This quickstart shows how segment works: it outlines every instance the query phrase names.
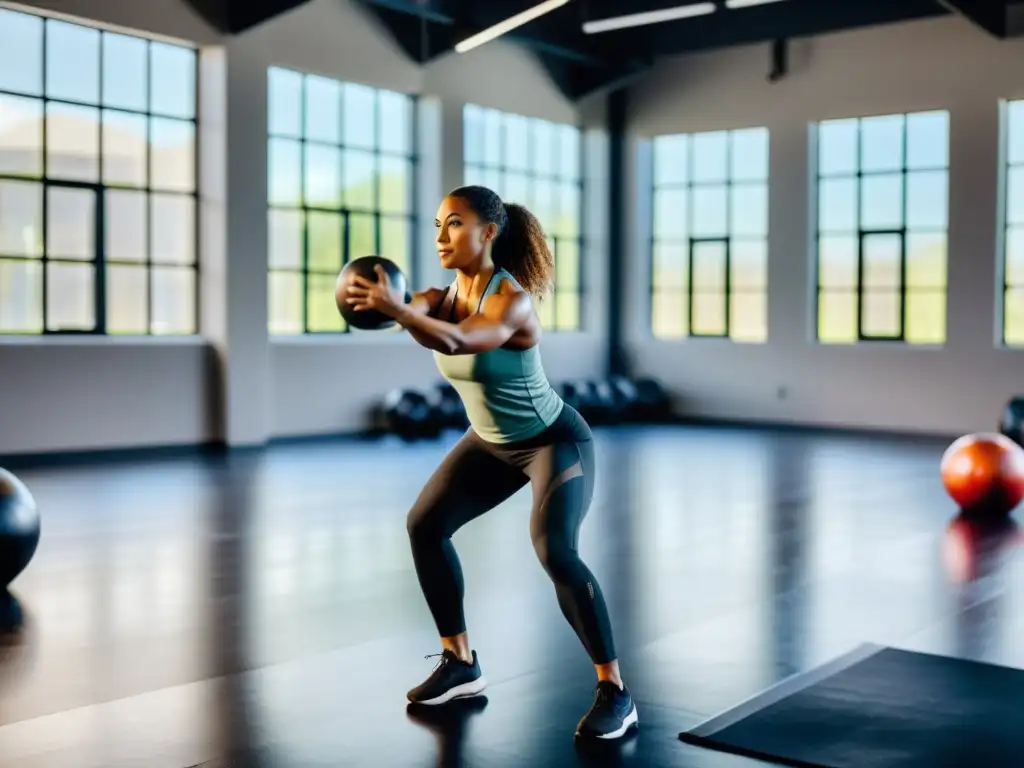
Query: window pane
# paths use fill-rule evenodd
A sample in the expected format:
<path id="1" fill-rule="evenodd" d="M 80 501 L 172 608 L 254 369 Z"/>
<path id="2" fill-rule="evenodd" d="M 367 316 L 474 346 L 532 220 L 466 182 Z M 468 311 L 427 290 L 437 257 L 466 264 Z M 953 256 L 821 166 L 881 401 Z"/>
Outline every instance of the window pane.
<path id="1" fill-rule="evenodd" d="M 378 94 L 380 118 L 380 143 L 379 147 L 381 151 L 409 155 L 413 153 L 412 140 L 413 116 L 412 100 L 408 95 L 381 90 Z"/>
<path id="2" fill-rule="evenodd" d="M 107 281 L 107 332 L 111 334 L 145 334 L 147 330 L 147 311 L 148 307 L 147 268 L 143 265 L 108 265 L 106 269 Z"/>
<path id="3" fill-rule="evenodd" d="M 370 87 L 353 83 L 345 83 L 342 88 L 343 98 L 342 112 L 344 129 L 343 143 L 348 146 L 370 149 L 374 147 L 377 133 L 376 98 L 374 90 Z"/>
<path id="4" fill-rule="evenodd" d="M 1007 209 L 1006 215 L 1008 224 L 1024 224 L 1024 166 L 1007 169 L 1007 198 L 1006 203 Z"/>
<path id="5" fill-rule="evenodd" d="M 342 183 L 341 152 L 336 147 L 316 144 L 305 144 L 305 178 L 304 201 L 307 205 L 317 207 L 338 208 L 341 204 L 340 196 Z"/>
<path id="6" fill-rule="evenodd" d="M 0 8 L 0 90 L 19 92 L 34 95 L 41 95 L 43 90 L 43 18 Z"/>
<path id="7" fill-rule="evenodd" d="M 292 210 L 271 209 L 268 214 L 268 226 L 269 264 L 271 268 L 299 269 L 302 265 L 303 233 L 301 212 Z"/>
<path id="8" fill-rule="evenodd" d="M 902 227 L 904 219 L 903 204 L 903 174 L 862 177 L 861 188 L 861 226 L 865 229 L 893 229 Z"/>
<path id="9" fill-rule="evenodd" d="M 413 210 L 413 166 L 412 162 L 403 158 L 395 158 L 384 156 L 380 159 L 381 166 L 380 173 L 380 193 L 379 210 L 388 213 L 408 213 Z"/>
<path id="10" fill-rule="evenodd" d="M 147 108 L 148 43 L 143 39 L 107 32 L 102 35 L 103 58 L 102 69 L 103 105 L 109 107 L 114 107 L 144 112 Z"/>
<path id="11" fill-rule="evenodd" d="M 767 338 L 767 295 L 762 291 L 739 291 L 730 296 L 730 336 L 733 340 L 748 342 L 764 342 Z"/>
<path id="12" fill-rule="evenodd" d="M 151 252 L 153 261 L 171 264 L 196 264 L 196 205 L 193 198 L 181 195 L 153 194 L 151 198 Z"/>
<path id="13" fill-rule="evenodd" d="M 908 173 L 906 178 L 907 190 L 907 219 L 906 223 L 908 228 L 945 228 L 948 223 L 948 173 L 944 171 L 917 171 Z"/>
<path id="14" fill-rule="evenodd" d="M 302 277 L 300 273 L 294 272 L 270 272 L 268 289 L 269 295 L 269 331 L 274 334 L 287 333 L 301 333 L 303 329 L 302 318 Z"/>
<path id="15" fill-rule="evenodd" d="M 535 308 L 539 321 L 544 329 L 553 329 L 555 321 L 555 311 L 554 298 L 551 296 L 547 296 L 543 299 L 535 302 Z"/>
<path id="16" fill-rule="evenodd" d="M 573 126 L 562 125 L 558 127 L 559 141 L 560 176 L 565 180 L 574 182 L 580 178 L 580 154 L 581 150 L 580 141 L 580 130 Z"/>
<path id="17" fill-rule="evenodd" d="M 405 274 L 408 280 L 411 274 L 412 258 L 411 244 L 412 240 L 411 223 L 407 218 L 382 217 L 380 223 L 381 244 L 380 254 L 394 262 Z"/>
<path id="18" fill-rule="evenodd" d="M 855 179 L 822 179 L 819 183 L 819 208 L 818 212 L 819 230 L 823 232 L 853 232 L 858 229 L 857 220 L 857 184 Z"/>
<path id="19" fill-rule="evenodd" d="M 376 164 L 374 155 L 370 153 L 350 150 L 345 152 L 343 161 L 344 177 L 344 205 L 350 208 L 366 210 L 373 210 L 376 198 L 375 187 Z"/>
<path id="20" fill-rule="evenodd" d="M 463 155 L 468 175 L 468 166 L 480 163 L 484 160 L 484 117 L 483 112 L 479 107 L 470 104 L 464 106 L 463 115 Z"/>
<path id="21" fill-rule="evenodd" d="M 103 114 L 103 180 L 106 184 L 139 187 L 145 187 L 149 176 L 147 166 L 147 121 L 144 116 L 106 110 Z M 190 157 L 184 161 L 191 161 Z"/>
<path id="22" fill-rule="evenodd" d="M 947 283 L 947 240 L 945 234 L 909 234 L 906 241 L 907 255 L 907 289 L 944 288 Z"/>
<path id="23" fill-rule="evenodd" d="M 534 179 L 533 184 L 532 210 L 548 232 L 552 232 L 557 224 L 556 202 L 556 189 L 555 182 L 544 179 Z"/>
<path id="24" fill-rule="evenodd" d="M 274 135 L 299 138 L 301 135 L 302 97 L 302 76 L 298 73 L 272 66 L 268 72 L 268 122 L 269 132 Z"/>
<path id="25" fill-rule="evenodd" d="M 517 203 L 530 208 L 530 202 L 528 199 L 531 178 L 524 174 L 513 172 L 507 172 L 505 179 L 505 184 L 501 196 L 505 202 Z"/>
<path id="26" fill-rule="evenodd" d="M 1007 103 L 1007 161 L 1012 164 L 1024 163 L 1024 100 L 1018 100 Z M 0 62 L 3 62 L 2 53 L 0 53 Z M 2 63 L 0 63 L 0 71 L 2 71 Z"/>
<path id="27" fill-rule="evenodd" d="M 663 290 L 657 289 L 652 296 L 652 314 L 651 319 L 652 333 L 656 338 L 665 339 L 674 339 L 683 338 L 688 335 L 688 312 L 687 293 L 683 290 Z"/>
<path id="28" fill-rule="evenodd" d="M 307 292 L 307 322 L 309 330 L 313 332 L 338 332 L 344 330 L 345 325 L 338 310 L 335 295 L 336 275 L 324 275 L 312 273 L 308 275 Z"/>
<path id="29" fill-rule="evenodd" d="M 156 42 L 150 43 L 150 109 L 154 113 L 183 118 L 193 118 L 195 114 L 196 83 L 195 52 L 186 47 Z"/>
<path id="30" fill-rule="evenodd" d="M 555 258 L 556 276 L 556 282 L 559 292 L 565 290 L 578 291 L 580 284 L 580 268 L 581 270 L 579 247 L 577 242 L 571 239 L 560 239 L 557 244 L 557 254 Z"/>
<path id="31" fill-rule="evenodd" d="M 527 119 L 518 115 L 508 114 L 505 117 L 505 140 L 504 163 L 507 168 L 513 170 L 525 170 L 530 167 L 529 128 L 529 123 Z"/>
<path id="32" fill-rule="evenodd" d="M 309 211 L 307 215 L 308 255 L 308 268 L 312 270 L 331 273 L 333 279 L 341 269 L 343 264 L 342 215 L 315 211 Z"/>
<path id="33" fill-rule="evenodd" d="M 57 20 L 49 19 L 46 25 L 46 84 L 47 94 L 50 98 L 76 101 L 94 104 L 99 103 L 100 34 L 98 30 Z"/>
<path id="34" fill-rule="evenodd" d="M 898 235 L 870 235 L 864 237 L 862 243 L 863 286 L 866 290 L 878 288 L 897 291 L 902 283 L 902 238 Z"/>
<path id="35" fill-rule="evenodd" d="M 271 205 L 298 206 L 302 200 L 301 177 L 301 148 L 298 142 L 285 139 L 269 139 L 268 173 L 269 197 Z"/>
<path id="36" fill-rule="evenodd" d="M 342 140 L 342 107 L 341 84 L 331 79 L 314 75 L 305 75 L 305 84 L 304 117 L 305 115 L 304 136 L 309 141 L 339 144 Z"/>
<path id="37" fill-rule="evenodd" d="M 769 173 L 768 163 L 769 135 L 767 129 L 760 128 L 733 131 L 731 135 L 731 174 L 733 182 L 744 181 L 764 181 L 768 179 Z"/>
<path id="38" fill-rule="evenodd" d="M 904 143 L 903 139 L 904 119 L 903 115 L 888 115 L 864 118 L 861 122 L 861 157 L 860 168 L 862 172 L 892 171 L 902 169 L 904 162 Z"/>
<path id="39" fill-rule="evenodd" d="M 47 327 L 49 331 L 89 331 L 95 328 L 94 275 L 94 268 L 92 264 L 51 262 L 46 267 Z"/>
<path id="40" fill-rule="evenodd" d="M 820 175 L 829 175 L 852 174 L 857 172 L 858 145 L 858 121 L 853 119 L 823 121 L 817 128 L 818 155 L 818 170 Z"/>
<path id="41" fill-rule="evenodd" d="M 823 236 L 819 237 L 818 283 L 820 287 L 830 289 L 855 289 L 858 284 L 858 238 L 852 234 L 847 236 Z"/>
<path id="42" fill-rule="evenodd" d="M 152 334 L 190 334 L 195 332 L 195 273 L 191 268 L 157 266 L 152 268 Z"/>
<path id="43" fill-rule="evenodd" d="M 689 269 L 688 244 L 684 242 L 656 242 L 654 246 L 654 258 L 652 270 L 652 279 L 655 290 L 663 290 L 673 288 L 684 288 L 688 285 Z"/>
<path id="44" fill-rule="evenodd" d="M 732 187 L 732 198 L 730 203 L 731 233 L 734 237 L 759 237 L 768 235 L 768 190 L 766 184 L 743 184 Z"/>
<path id="45" fill-rule="evenodd" d="M 0 95 L 0 174 L 9 175 L 22 175 L 35 178 L 41 177 L 43 172 L 43 102 L 36 99 Z M 0 53 L 0 63 L 3 57 Z"/>
<path id="46" fill-rule="evenodd" d="M 484 150 L 483 160 L 485 164 L 492 166 L 502 165 L 503 129 L 501 114 L 495 110 L 483 110 Z"/>
<path id="47" fill-rule="evenodd" d="M 96 197 L 94 191 L 59 187 L 49 187 L 47 191 L 47 253 L 50 258 L 91 260 L 95 258 L 96 214 Z"/>
<path id="48" fill-rule="evenodd" d="M 723 186 L 705 186 L 692 188 L 692 233 L 694 237 L 721 237 L 728 234 L 728 205 L 727 188 Z"/>
<path id="49" fill-rule="evenodd" d="M 0 333 L 37 333 L 42 331 L 43 322 L 42 313 L 42 262 L 34 261 L 17 261 L 0 259 Z M 0 15 L 0 26 L 4 21 Z"/>
<path id="50" fill-rule="evenodd" d="M 148 255 L 147 222 L 147 194 L 142 192 L 119 190 L 107 190 L 105 197 L 105 220 L 106 258 L 115 261 L 145 261 Z"/>
<path id="51" fill-rule="evenodd" d="M 946 307 L 946 296 L 944 291 L 926 291 L 910 290 L 906 296 L 906 340 L 911 343 L 924 344 L 941 344 L 945 341 Z"/>
<path id="52" fill-rule="evenodd" d="M 901 325 L 901 297 L 899 292 L 895 290 L 872 289 L 863 293 L 861 297 L 861 327 L 863 336 L 870 337 L 892 338 L 900 335 Z"/>
<path id="53" fill-rule="evenodd" d="M 907 115 L 907 168 L 943 168 L 948 166 L 949 114 L 943 111 L 935 111 Z"/>
<path id="54" fill-rule="evenodd" d="M 844 291 L 821 291 L 818 297 L 818 339 L 824 343 L 848 343 L 857 341 L 857 322 L 856 293 Z"/>
<path id="55" fill-rule="evenodd" d="M 1008 230 L 1006 237 L 1006 254 L 1004 279 L 1007 284 L 1024 288 L 1024 227 L 1013 227 Z M 2 219 L 0 219 L 0 236 L 3 236 Z M 0 207 L 0 217 L 3 215 L 2 207 Z M 0 206 L 4 198 L 0 197 Z"/>
<path id="56" fill-rule="evenodd" d="M 352 213 L 349 217 L 349 251 L 348 260 L 351 261 L 361 257 L 377 253 L 375 216 L 369 214 Z"/>
<path id="57" fill-rule="evenodd" d="M 47 107 L 47 173 L 48 177 L 90 182 L 97 182 L 99 174 L 99 109 L 66 105 L 50 102 Z"/>
<path id="58" fill-rule="evenodd" d="M 727 308 L 727 301 L 725 291 L 716 291 L 712 292 L 694 292 L 691 298 L 693 303 L 692 324 L 692 335 L 722 335 L 726 334 Z"/>
<path id="59" fill-rule="evenodd" d="M 556 163 L 557 154 L 556 141 L 556 134 L 552 123 L 542 120 L 534 120 L 531 124 L 532 133 L 531 137 L 532 169 L 537 176 L 556 176 L 558 167 Z"/>
<path id="60" fill-rule="evenodd" d="M 191 122 L 158 118 L 151 118 L 151 186 L 157 190 L 192 192 L 195 188 L 195 128 Z"/>
<path id="61" fill-rule="evenodd" d="M 731 288 L 738 291 L 767 291 L 767 243 L 763 240 L 734 240 L 731 245 L 730 257 L 731 267 Z"/>
<path id="62" fill-rule="evenodd" d="M 553 234 L 569 237 L 578 237 L 580 233 L 581 195 L 580 187 L 574 183 L 564 183 L 559 186 L 558 216 L 552 227 Z"/>
<path id="63" fill-rule="evenodd" d="M 37 182 L 10 181 L 0 180 L 0 254 L 11 256 L 41 256 L 43 243 L 42 229 L 43 185 Z"/>
<path id="64" fill-rule="evenodd" d="M 693 170 L 692 179 L 695 183 L 722 182 L 726 180 L 728 174 L 729 134 L 723 131 L 715 132 L 699 133 L 692 136 L 692 166 Z"/>
<path id="65" fill-rule="evenodd" d="M 574 291 L 559 291 L 555 298 L 555 329 L 563 331 L 572 331 L 579 330 L 581 326 L 580 313 L 581 304 L 579 294 Z"/>
<path id="66" fill-rule="evenodd" d="M 702 293 L 710 291 L 716 292 L 725 290 L 727 270 L 726 249 L 725 243 L 694 243 L 691 252 L 691 257 L 693 261 L 692 271 L 693 291 Z"/>
<path id="67" fill-rule="evenodd" d="M 1004 307 L 1004 342 L 1009 345 L 1024 345 L 1024 289 L 1016 288 L 1010 288 L 1005 292 Z"/>
<path id="68" fill-rule="evenodd" d="M 658 136 L 653 141 L 654 163 L 654 182 L 656 186 L 686 184 L 689 180 L 689 136 L 685 134 Z"/>

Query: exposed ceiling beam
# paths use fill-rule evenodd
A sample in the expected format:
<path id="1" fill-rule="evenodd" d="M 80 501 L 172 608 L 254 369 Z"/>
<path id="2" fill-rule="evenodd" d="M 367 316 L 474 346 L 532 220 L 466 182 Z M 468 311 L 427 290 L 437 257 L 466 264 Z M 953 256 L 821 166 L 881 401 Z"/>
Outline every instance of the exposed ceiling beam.
<path id="1" fill-rule="evenodd" d="M 306 3 L 309 0 L 263 0 L 263 2 L 255 2 L 243 0 L 185 0 L 204 20 L 222 34 L 238 34 Z"/>
<path id="2" fill-rule="evenodd" d="M 951 11 L 962 16 L 983 30 L 997 38 L 1004 39 L 1009 36 L 1008 19 L 1009 10 L 1007 0 L 938 0 L 939 4 Z"/>

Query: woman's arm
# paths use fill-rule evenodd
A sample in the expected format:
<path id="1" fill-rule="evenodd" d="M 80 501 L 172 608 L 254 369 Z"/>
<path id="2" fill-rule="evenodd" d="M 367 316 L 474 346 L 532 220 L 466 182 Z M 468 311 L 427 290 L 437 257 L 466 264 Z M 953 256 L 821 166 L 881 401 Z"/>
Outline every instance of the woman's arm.
<path id="1" fill-rule="evenodd" d="M 528 295 L 521 292 L 506 294 L 495 294 L 487 298 L 481 311 L 456 324 L 445 322 L 414 311 L 407 305 L 400 309 L 395 319 L 423 346 L 447 355 L 460 355 L 480 353 L 501 347 L 511 339 L 514 334 L 524 326 L 531 316 L 532 308 Z"/>
<path id="2" fill-rule="evenodd" d="M 414 294 L 412 300 L 401 309 L 400 313 L 407 313 L 413 316 L 427 318 L 437 312 L 447 293 L 445 289 L 429 288 L 423 291 Z M 414 340 L 424 347 L 431 348 L 431 337 L 399 321 Z"/>

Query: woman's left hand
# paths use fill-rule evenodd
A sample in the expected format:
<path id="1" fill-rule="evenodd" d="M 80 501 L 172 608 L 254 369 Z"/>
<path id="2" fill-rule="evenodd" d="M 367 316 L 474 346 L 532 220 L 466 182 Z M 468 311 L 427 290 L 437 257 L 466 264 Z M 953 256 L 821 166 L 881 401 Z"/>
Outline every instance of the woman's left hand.
<path id="1" fill-rule="evenodd" d="M 386 272 L 382 266 L 378 265 L 374 268 L 377 275 L 377 282 L 357 275 L 347 289 L 347 302 L 357 311 L 375 310 L 394 319 L 404 304 L 404 296 L 399 296 L 394 289 Z"/>

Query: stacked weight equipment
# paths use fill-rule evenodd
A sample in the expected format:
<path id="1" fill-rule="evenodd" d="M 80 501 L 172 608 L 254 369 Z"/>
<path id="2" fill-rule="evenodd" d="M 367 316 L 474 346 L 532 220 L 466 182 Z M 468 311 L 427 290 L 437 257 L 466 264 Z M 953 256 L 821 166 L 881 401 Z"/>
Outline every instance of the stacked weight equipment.
<path id="1" fill-rule="evenodd" d="M 565 401 L 577 410 L 591 425 L 608 425 L 638 423 L 655 423 L 666 420 L 671 414 L 671 400 L 660 383 L 650 377 L 633 380 L 620 376 L 601 379 L 582 379 L 566 381 L 556 388 Z M 441 382 L 428 391 L 401 389 L 389 393 L 379 405 L 376 420 L 377 431 L 393 434 L 407 440 L 436 438 L 447 429 L 465 430 L 469 424 L 463 405 L 454 388 L 446 382 Z"/>

